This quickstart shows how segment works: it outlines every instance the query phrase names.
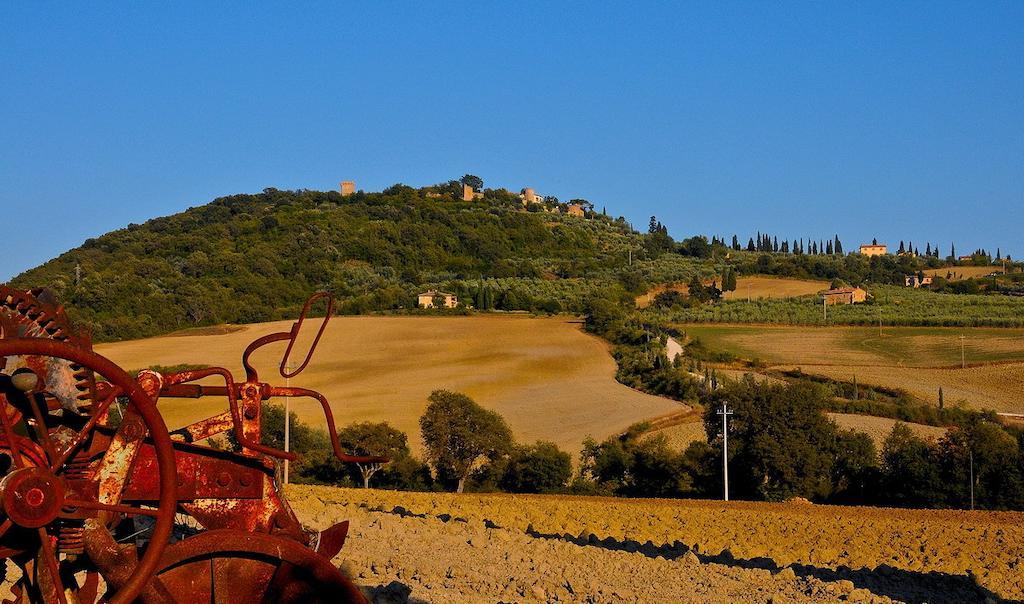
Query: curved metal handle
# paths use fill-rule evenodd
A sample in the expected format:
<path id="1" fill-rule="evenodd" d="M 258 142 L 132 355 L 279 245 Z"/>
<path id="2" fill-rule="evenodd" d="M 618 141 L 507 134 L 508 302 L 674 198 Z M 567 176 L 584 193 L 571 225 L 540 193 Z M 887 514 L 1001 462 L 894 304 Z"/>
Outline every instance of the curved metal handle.
<path id="1" fill-rule="evenodd" d="M 242 360 L 247 382 L 259 382 L 258 373 L 249 360 L 252 353 L 266 345 L 275 342 L 288 340 L 288 344 L 279 369 L 281 376 L 287 379 L 294 377 L 306 368 L 323 334 L 335 307 L 333 296 L 327 292 L 316 292 L 305 303 L 298 319 L 288 332 L 279 332 L 266 335 L 259 338 L 249 344 L 243 353 Z M 290 373 L 288 369 L 290 357 L 299 334 L 309 312 L 315 302 L 323 298 L 327 298 L 327 309 L 322 323 L 310 347 L 302 364 Z"/>
<path id="2" fill-rule="evenodd" d="M 353 456 L 342 451 L 332 412 L 325 396 L 316 391 L 304 388 L 290 387 L 271 387 L 268 394 L 272 397 L 306 397 L 315 399 L 320 403 L 326 418 L 332 448 L 336 458 L 343 462 L 350 463 L 385 463 L 391 460 L 383 456 Z"/>
<path id="3" fill-rule="evenodd" d="M 316 348 L 334 311 L 335 302 L 332 295 L 328 292 L 321 291 L 314 294 L 307 300 L 298 319 L 293 325 L 290 332 L 289 342 L 280 365 L 280 375 L 287 379 L 295 376 L 302 372 L 309 363 Z M 292 351 L 307 315 L 315 302 L 324 298 L 328 301 L 324 318 L 316 335 L 301 365 L 289 373 L 288 364 Z"/>
<path id="4" fill-rule="evenodd" d="M 172 386 L 194 381 L 216 375 L 222 377 L 225 381 L 225 394 L 228 400 L 235 439 L 242 447 L 268 455 L 272 457 L 294 461 L 299 458 L 296 454 L 277 449 L 251 440 L 245 436 L 242 425 L 242 416 L 239 408 L 236 387 L 231 374 L 227 369 L 216 367 L 181 372 L 164 376 L 164 386 Z"/>

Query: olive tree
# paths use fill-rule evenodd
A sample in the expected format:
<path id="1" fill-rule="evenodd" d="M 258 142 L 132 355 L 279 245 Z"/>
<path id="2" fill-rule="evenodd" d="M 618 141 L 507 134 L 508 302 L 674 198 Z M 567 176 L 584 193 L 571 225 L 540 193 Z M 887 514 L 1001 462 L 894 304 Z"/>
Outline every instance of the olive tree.
<path id="1" fill-rule="evenodd" d="M 358 422 L 350 425 L 339 431 L 338 435 L 340 444 L 343 450 L 352 455 L 364 457 L 385 457 L 392 461 L 398 458 L 409 456 L 410 452 L 406 434 L 386 423 Z M 363 488 L 368 488 L 371 477 L 383 468 L 386 462 L 355 463 L 362 478 Z"/>
<path id="2" fill-rule="evenodd" d="M 498 459 L 511 449 L 513 442 L 511 431 L 505 421 L 498 413 L 485 409 L 464 394 L 437 389 L 429 397 L 429 404 L 420 420 L 423 441 L 428 458 L 439 476 L 457 480 L 457 493 L 463 492 L 466 480 L 472 470 Z"/>

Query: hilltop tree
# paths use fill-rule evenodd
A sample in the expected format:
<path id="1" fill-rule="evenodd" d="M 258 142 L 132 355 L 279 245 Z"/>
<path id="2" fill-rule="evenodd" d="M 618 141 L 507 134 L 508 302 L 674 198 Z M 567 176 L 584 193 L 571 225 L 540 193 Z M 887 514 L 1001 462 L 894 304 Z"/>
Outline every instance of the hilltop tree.
<path id="1" fill-rule="evenodd" d="M 504 419 L 498 413 L 483 408 L 466 395 L 445 390 L 436 390 L 428 397 L 430 402 L 420 421 L 422 436 L 427 456 L 441 480 L 457 483 L 456 493 L 463 493 L 466 480 L 474 469 L 491 463 L 510 451 L 513 442 L 511 431 Z"/>
<path id="2" fill-rule="evenodd" d="M 475 192 L 479 192 L 483 189 L 484 183 L 483 179 L 477 176 L 470 174 L 466 174 L 460 179 L 460 183 L 471 187 Z"/>

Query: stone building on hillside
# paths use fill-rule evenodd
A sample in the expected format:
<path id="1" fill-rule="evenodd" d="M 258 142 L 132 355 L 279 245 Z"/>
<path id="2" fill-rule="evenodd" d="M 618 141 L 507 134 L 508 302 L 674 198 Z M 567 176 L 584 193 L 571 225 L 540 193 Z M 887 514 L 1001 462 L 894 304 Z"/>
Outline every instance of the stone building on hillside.
<path id="1" fill-rule="evenodd" d="M 458 304 L 458 299 L 455 294 L 443 292 L 435 290 L 429 290 L 418 295 L 418 301 L 417 305 L 421 308 L 455 308 Z"/>
<path id="2" fill-rule="evenodd" d="M 888 254 L 888 247 L 884 244 L 878 244 L 876 241 L 871 244 L 860 245 L 859 250 L 860 254 L 867 256 L 879 256 Z"/>
<path id="3" fill-rule="evenodd" d="M 522 201 L 523 205 L 528 205 L 532 203 L 541 203 L 542 199 L 541 196 L 537 195 L 532 188 L 528 187 L 521 189 L 519 197 Z"/>
<path id="4" fill-rule="evenodd" d="M 826 305 L 851 304 L 862 303 L 866 301 L 867 296 L 867 292 L 859 287 L 846 287 L 827 290 L 820 293 Z"/>
<path id="5" fill-rule="evenodd" d="M 470 186 L 466 184 L 463 184 L 462 197 L 462 201 L 473 201 L 479 199 L 483 197 L 483 192 L 477 192 Z"/>
<path id="6" fill-rule="evenodd" d="M 355 185 L 355 181 L 342 181 L 340 184 L 340 192 L 343 197 L 351 195 L 356 192 Z"/>
<path id="7" fill-rule="evenodd" d="M 581 217 L 585 217 L 585 210 L 583 206 L 579 204 L 570 204 L 567 208 L 567 214 L 571 216 Z"/>
<path id="8" fill-rule="evenodd" d="M 925 275 L 922 277 L 916 274 L 905 276 L 905 286 L 908 287 L 919 288 L 923 286 L 927 286 L 933 284 L 933 276 L 929 275 Z"/>

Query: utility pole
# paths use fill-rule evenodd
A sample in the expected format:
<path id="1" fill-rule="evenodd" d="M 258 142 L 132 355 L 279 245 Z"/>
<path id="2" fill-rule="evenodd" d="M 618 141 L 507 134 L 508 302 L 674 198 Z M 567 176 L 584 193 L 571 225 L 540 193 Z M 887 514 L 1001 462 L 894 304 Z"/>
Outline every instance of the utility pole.
<path id="1" fill-rule="evenodd" d="M 716 412 L 723 417 L 723 478 L 724 498 L 725 502 L 729 500 L 728 460 L 728 442 L 727 437 L 728 423 L 728 417 L 734 413 L 728 410 L 727 406 L 727 402 L 723 402 L 723 408 Z"/>
<path id="2" fill-rule="evenodd" d="M 959 337 L 961 344 L 961 351 L 962 369 L 966 369 L 965 358 L 965 350 L 964 345 L 966 336 L 962 334 Z"/>
<path id="3" fill-rule="evenodd" d="M 827 306 L 826 299 L 823 295 L 822 299 L 824 323 L 827 324 Z"/>
<path id="4" fill-rule="evenodd" d="M 284 439 L 284 448 L 285 452 L 290 452 L 290 394 L 285 396 Z M 289 484 L 289 460 L 285 458 L 283 468 L 283 480 L 284 484 Z M 286 360 L 286 370 L 289 375 L 294 371 L 295 367 L 290 360 Z M 290 389 L 290 376 L 286 380 L 286 387 Z"/>
<path id="5" fill-rule="evenodd" d="M 881 339 L 882 335 L 882 318 L 881 307 L 878 308 L 879 320 L 879 336 Z"/>
<path id="6" fill-rule="evenodd" d="M 628 257 L 628 264 L 631 268 L 632 262 L 632 252 L 631 247 L 628 251 L 629 256 Z"/>

